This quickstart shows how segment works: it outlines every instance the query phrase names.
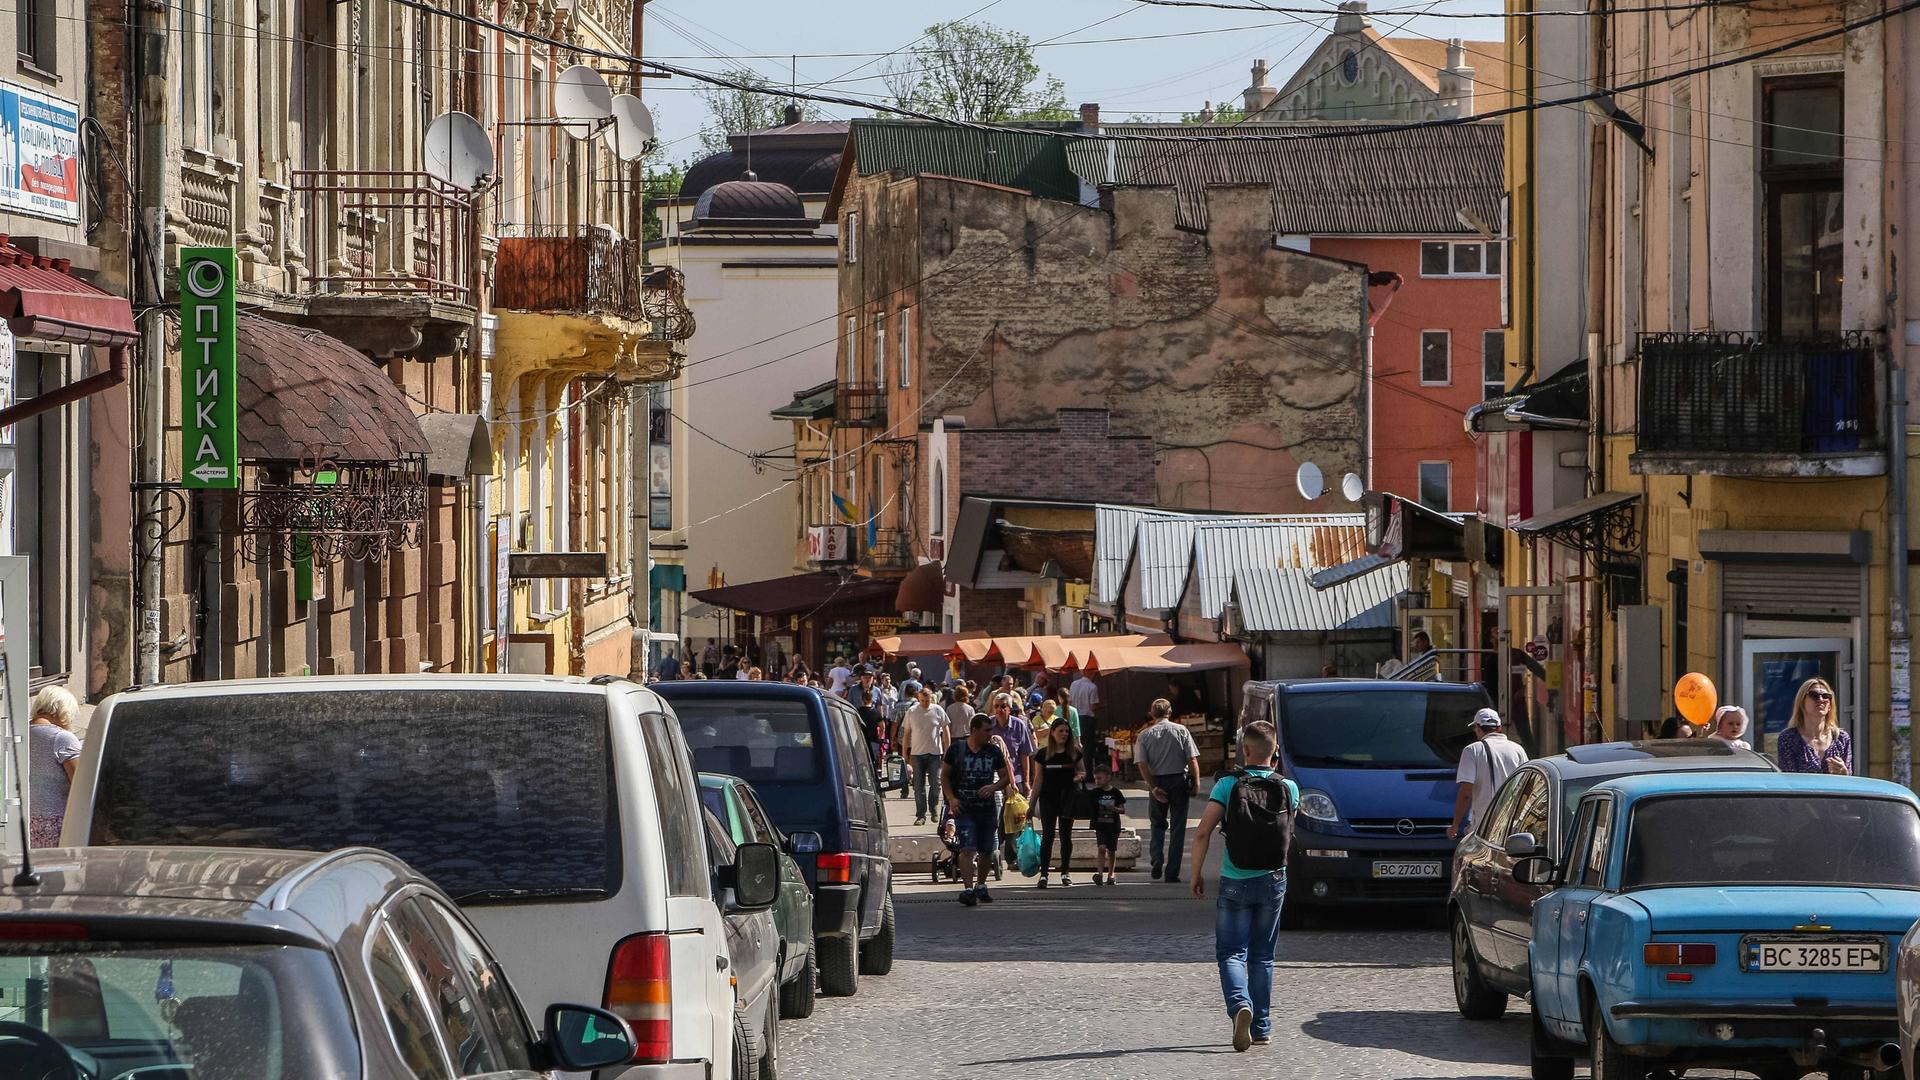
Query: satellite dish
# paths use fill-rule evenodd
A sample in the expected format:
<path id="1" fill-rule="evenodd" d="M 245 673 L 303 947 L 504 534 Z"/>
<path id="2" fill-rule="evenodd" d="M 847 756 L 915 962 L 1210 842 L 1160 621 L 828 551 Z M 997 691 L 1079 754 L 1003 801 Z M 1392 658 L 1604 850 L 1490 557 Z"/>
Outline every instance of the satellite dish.
<path id="1" fill-rule="evenodd" d="M 600 126 L 612 116 L 612 94 L 604 78 L 595 69 L 577 64 L 564 69 L 557 78 L 554 92 L 556 120 L 581 122 L 561 125 L 572 138 L 583 140 L 595 136 Z"/>
<path id="2" fill-rule="evenodd" d="M 1342 493 L 1349 502 L 1360 502 L 1365 493 L 1365 488 L 1363 480 L 1357 473 L 1349 472 L 1342 479 Z"/>
<path id="3" fill-rule="evenodd" d="M 1296 476 L 1296 486 L 1303 499 L 1312 501 L 1320 497 L 1325 491 L 1324 477 L 1320 469 L 1311 462 L 1304 462 L 1299 466 Z"/>
<path id="4" fill-rule="evenodd" d="M 612 98 L 613 144 L 616 156 L 625 161 L 636 161 L 653 149 L 656 137 L 654 119 L 649 109 L 635 95 L 621 94 Z"/>
<path id="5" fill-rule="evenodd" d="M 484 128 L 473 117 L 462 112 L 454 111 L 437 116 L 428 126 L 424 141 L 424 163 L 429 174 L 462 190 L 473 190 L 482 178 L 493 175 L 495 163 L 491 142 Z"/>

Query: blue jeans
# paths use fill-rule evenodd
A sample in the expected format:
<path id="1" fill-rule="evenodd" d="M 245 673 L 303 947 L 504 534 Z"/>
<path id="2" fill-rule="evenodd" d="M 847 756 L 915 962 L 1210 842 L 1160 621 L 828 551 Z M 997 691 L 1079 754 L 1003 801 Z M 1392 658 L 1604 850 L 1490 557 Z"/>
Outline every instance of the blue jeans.
<path id="1" fill-rule="evenodd" d="M 927 817 L 930 808 L 937 817 L 942 793 L 940 776 L 941 758 L 935 754 L 914 754 L 911 759 L 912 777 L 911 785 L 915 804 L 916 817 Z"/>
<path id="2" fill-rule="evenodd" d="M 1253 878 L 1220 877 L 1216 911 L 1216 955 L 1227 1012 L 1230 1018 L 1244 1006 L 1253 1011 L 1252 1035 L 1256 1038 L 1269 1037 L 1273 961 L 1281 907 L 1286 887 L 1284 872 Z"/>

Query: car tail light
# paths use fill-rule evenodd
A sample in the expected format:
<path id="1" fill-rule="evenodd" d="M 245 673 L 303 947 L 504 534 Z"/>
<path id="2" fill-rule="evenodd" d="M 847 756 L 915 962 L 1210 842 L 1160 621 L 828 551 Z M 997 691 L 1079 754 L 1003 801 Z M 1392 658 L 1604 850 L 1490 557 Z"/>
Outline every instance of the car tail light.
<path id="1" fill-rule="evenodd" d="M 1716 947 L 1710 943 L 1650 943 L 1644 946 L 1644 960 L 1648 966 L 1701 966 L 1714 964 L 1716 955 Z"/>
<path id="2" fill-rule="evenodd" d="M 627 937 L 615 947 L 609 968 L 604 1007 L 628 1021 L 634 1034 L 636 1049 L 633 1062 L 665 1063 L 672 1058 L 672 979 L 669 940 L 665 933 L 645 933 Z"/>
<path id="3" fill-rule="evenodd" d="M 816 859 L 817 878 L 820 882 L 831 883 L 849 883 L 851 879 L 851 859 L 848 853 L 836 853 L 832 854 L 822 853 Z"/>
<path id="4" fill-rule="evenodd" d="M 74 923 L 44 922 L 0 922 L 0 940 L 15 941 L 73 941 L 88 940 L 91 934 L 85 925 Z"/>

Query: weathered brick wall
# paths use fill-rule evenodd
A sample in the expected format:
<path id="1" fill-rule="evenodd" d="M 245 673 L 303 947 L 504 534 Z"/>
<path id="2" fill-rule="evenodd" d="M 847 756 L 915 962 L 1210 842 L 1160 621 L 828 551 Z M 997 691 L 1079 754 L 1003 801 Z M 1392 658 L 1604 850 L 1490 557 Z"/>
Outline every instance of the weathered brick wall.
<path id="1" fill-rule="evenodd" d="M 1162 505 L 1249 511 L 1304 510 L 1291 481 L 1300 461 L 1313 461 L 1328 475 L 1363 470 L 1364 267 L 1273 247 L 1269 188 L 1209 189 L 1210 231 L 1200 234 L 1175 230 L 1172 189 L 1125 189 L 1110 193 L 1106 209 L 1077 207 L 982 184 L 929 176 L 902 184 L 877 177 L 862 182 L 862 245 L 857 279 L 843 280 L 843 302 L 879 297 L 919 279 L 917 395 L 931 395 L 920 418 L 959 413 L 975 429 L 1047 427 L 1061 408 L 1108 408 L 1114 434 L 1149 437 L 1157 452 L 1154 499 Z"/>
<path id="2" fill-rule="evenodd" d="M 983 631 L 996 636 L 1018 636 L 1028 633 L 1028 616 L 1020 606 L 1025 594 L 1022 589 L 979 589 L 963 586 L 959 590 L 960 623 L 965 629 Z"/>
<path id="3" fill-rule="evenodd" d="M 1045 499 L 1152 504 L 1156 496 L 1154 440 L 1143 436 L 1109 436 L 1109 413 L 1099 409 L 1061 409 L 1052 427 L 1036 430 L 963 430 L 958 433 L 958 465 L 949 483 L 957 483 L 967 494 L 988 494 Z"/>

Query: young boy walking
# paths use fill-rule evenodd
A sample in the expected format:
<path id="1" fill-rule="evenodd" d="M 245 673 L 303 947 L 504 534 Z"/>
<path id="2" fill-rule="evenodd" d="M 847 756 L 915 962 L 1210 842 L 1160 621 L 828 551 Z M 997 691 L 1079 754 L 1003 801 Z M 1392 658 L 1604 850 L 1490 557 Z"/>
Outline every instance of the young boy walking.
<path id="1" fill-rule="evenodd" d="M 1094 766 L 1096 809 L 1092 824 L 1097 846 L 1096 865 L 1093 881 L 1094 886 L 1114 885 L 1118 842 L 1126 800 L 1124 793 L 1114 784 L 1110 765 L 1103 762 Z"/>
<path id="2" fill-rule="evenodd" d="M 1296 783 L 1274 773 L 1275 733 L 1270 723 L 1256 720 L 1242 728 L 1240 746 L 1244 767 L 1216 781 L 1196 832 L 1191 890 L 1197 900 L 1205 897 L 1204 866 L 1212 832 L 1224 824 L 1225 849 L 1221 860 L 1216 919 L 1216 956 L 1227 1012 L 1232 1021 L 1232 1044 L 1237 1053 L 1271 1040 L 1272 964 L 1286 882 L 1286 856 L 1300 793 Z"/>

